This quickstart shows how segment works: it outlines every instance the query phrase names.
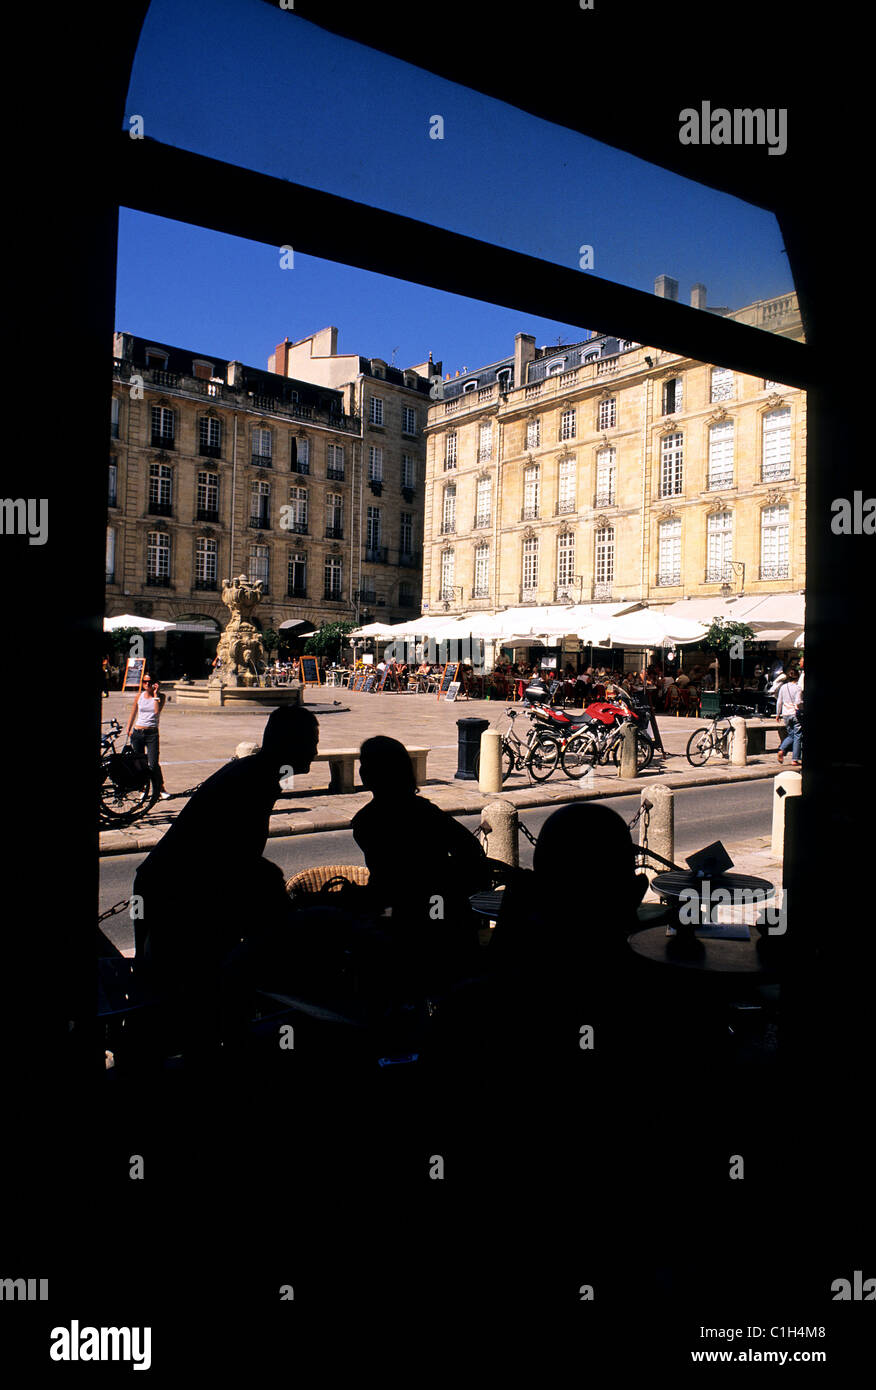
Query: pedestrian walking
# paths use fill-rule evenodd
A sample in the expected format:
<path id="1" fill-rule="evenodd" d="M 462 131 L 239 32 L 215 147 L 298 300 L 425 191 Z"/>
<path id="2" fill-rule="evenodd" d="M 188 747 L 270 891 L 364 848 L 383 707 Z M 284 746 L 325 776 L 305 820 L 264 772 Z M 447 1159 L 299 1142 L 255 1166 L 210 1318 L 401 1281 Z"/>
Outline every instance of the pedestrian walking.
<path id="1" fill-rule="evenodd" d="M 802 726 L 799 714 L 799 706 L 802 701 L 802 693 L 797 678 L 797 671 L 792 668 L 788 673 L 786 681 L 777 689 L 776 717 L 785 724 L 787 732 L 782 742 L 777 756 L 780 763 L 784 762 L 786 752 L 792 751 L 792 766 L 799 766 L 801 761 L 800 755 L 801 751 Z"/>
<path id="2" fill-rule="evenodd" d="M 136 753 L 147 756 L 153 788 L 161 799 L 169 799 L 169 795 L 164 789 L 163 777 L 159 762 L 159 718 L 166 698 L 159 690 L 159 686 L 148 674 L 144 674 L 142 692 L 132 707 L 127 726 L 126 735 Z"/>

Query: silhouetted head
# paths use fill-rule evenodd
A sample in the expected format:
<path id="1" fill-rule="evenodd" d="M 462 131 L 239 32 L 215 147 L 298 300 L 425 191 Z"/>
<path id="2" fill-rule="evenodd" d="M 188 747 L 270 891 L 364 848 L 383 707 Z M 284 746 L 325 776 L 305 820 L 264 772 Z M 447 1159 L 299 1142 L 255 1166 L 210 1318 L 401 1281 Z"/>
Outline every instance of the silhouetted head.
<path id="1" fill-rule="evenodd" d="M 648 886 L 647 876 L 636 873 L 635 850 L 628 826 L 616 812 L 599 803 L 581 802 L 564 806 L 549 817 L 540 831 L 533 854 L 533 868 L 537 878 L 565 884 L 573 874 L 581 888 L 577 896 L 578 913 L 588 917 L 605 913 L 626 921 L 639 905 Z"/>
<path id="2" fill-rule="evenodd" d="M 360 748 L 360 773 L 362 783 L 376 796 L 396 795 L 407 796 L 415 794 L 417 790 L 415 777 L 411 759 L 404 745 L 397 740 L 384 736 L 376 736 L 365 741 Z"/>
<path id="3" fill-rule="evenodd" d="M 261 750 L 276 766 L 290 765 L 295 773 L 307 772 L 318 748 L 319 726 L 314 714 L 300 705 L 280 706 L 273 711 L 266 724 L 262 737 Z"/>

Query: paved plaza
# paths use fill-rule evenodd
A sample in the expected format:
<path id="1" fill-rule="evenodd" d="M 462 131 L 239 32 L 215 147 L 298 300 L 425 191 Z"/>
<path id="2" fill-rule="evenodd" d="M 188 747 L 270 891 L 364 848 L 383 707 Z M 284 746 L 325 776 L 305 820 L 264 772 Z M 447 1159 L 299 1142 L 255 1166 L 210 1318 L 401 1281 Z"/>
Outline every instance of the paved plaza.
<path id="1" fill-rule="evenodd" d="M 428 777 L 421 793 L 452 814 L 477 813 L 491 798 L 480 791 L 476 781 L 456 780 L 458 719 L 473 717 L 489 720 L 491 727 L 507 730 L 506 703 L 486 701 L 450 702 L 426 695 L 372 694 L 308 686 L 304 701 L 320 721 L 320 752 L 335 747 L 354 747 L 375 734 L 389 735 L 411 745 L 429 746 Z M 683 753 L 691 733 L 706 721 L 668 715 L 658 720 L 667 756 L 633 780 L 618 778 L 615 767 L 599 767 L 579 782 L 570 781 L 559 769 L 545 784 L 530 783 L 525 773 L 514 773 L 505 784 L 502 795 L 519 809 L 634 792 L 658 782 L 672 789 L 773 777 L 781 770 L 774 752 L 750 757 L 748 767 L 733 767 L 718 757 L 699 770 L 688 763 Z M 269 711 L 246 713 L 184 709 L 170 696 L 161 717 L 161 762 L 167 790 L 173 794 L 195 786 L 233 757 L 239 742 L 259 742 Z M 316 762 L 308 774 L 296 777 L 293 793 L 279 798 L 270 822 L 272 837 L 346 828 L 371 795 L 363 788 L 347 794 L 329 793 L 329 764 Z M 101 854 L 128 853 L 153 847 L 185 801 L 173 799 L 157 803 L 146 816 L 124 829 L 103 830 L 100 836 Z M 132 698 L 113 691 L 103 703 L 103 720 L 115 717 L 125 726 Z M 767 746 L 777 743 L 777 734 L 770 735 Z"/>

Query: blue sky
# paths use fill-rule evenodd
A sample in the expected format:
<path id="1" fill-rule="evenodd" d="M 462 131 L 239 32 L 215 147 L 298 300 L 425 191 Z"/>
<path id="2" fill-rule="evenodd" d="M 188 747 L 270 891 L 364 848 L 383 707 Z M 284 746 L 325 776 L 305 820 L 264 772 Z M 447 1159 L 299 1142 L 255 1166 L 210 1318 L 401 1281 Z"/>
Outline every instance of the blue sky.
<path id="1" fill-rule="evenodd" d="M 509 106 L 321 30 L 294 15 L 252 0 L 152 0 L 135 63 L 125 116 L 140 115 L 149 137 L 440 225 L 576 268 L 581 245 L 592 245 L 594 273 L 648 291 L 660 272 L 677 277 L 683 303 L 696 280 L 708 285 L 710 305 L 739 306 L 793 288 L 773 216 Z M 296 254 L 293 269 L 281 271 L 277 249 L 126 211 L 121 217 L 117 328 L 262 367 L 276 342 L 337 323 L 341 348 L 410 365 L 433 353 L 451 372 L 493 361 L 512 351 L 515 331 L 533 332 L 539 343 L 583 338 L 585 326 L 556 324 Z M 429 138 L 436 114 L 444 121 L 444 139 Z"/>

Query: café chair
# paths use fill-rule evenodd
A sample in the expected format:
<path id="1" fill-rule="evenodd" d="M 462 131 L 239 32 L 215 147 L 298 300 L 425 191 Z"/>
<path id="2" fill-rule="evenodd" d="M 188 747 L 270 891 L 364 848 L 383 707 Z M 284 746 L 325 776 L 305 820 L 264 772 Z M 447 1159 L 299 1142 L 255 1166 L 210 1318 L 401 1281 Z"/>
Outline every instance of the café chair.
<path id="1" fill-rule="evenodd" d="M 367 867 L 359 865 L 323 865 L 300 871 L 288 879 L 285 885 L 287 893 L 291 895 L 317 893 L 324 889 L 332 879 L 343 879 L 357 886 L 366 886 L 369 879 L 369 871 Z M 334 888 L 327 888 L 328 892 L 335 891 Z M 340 889 L 342 885 L 338 884 L 336 888 Z"/>

